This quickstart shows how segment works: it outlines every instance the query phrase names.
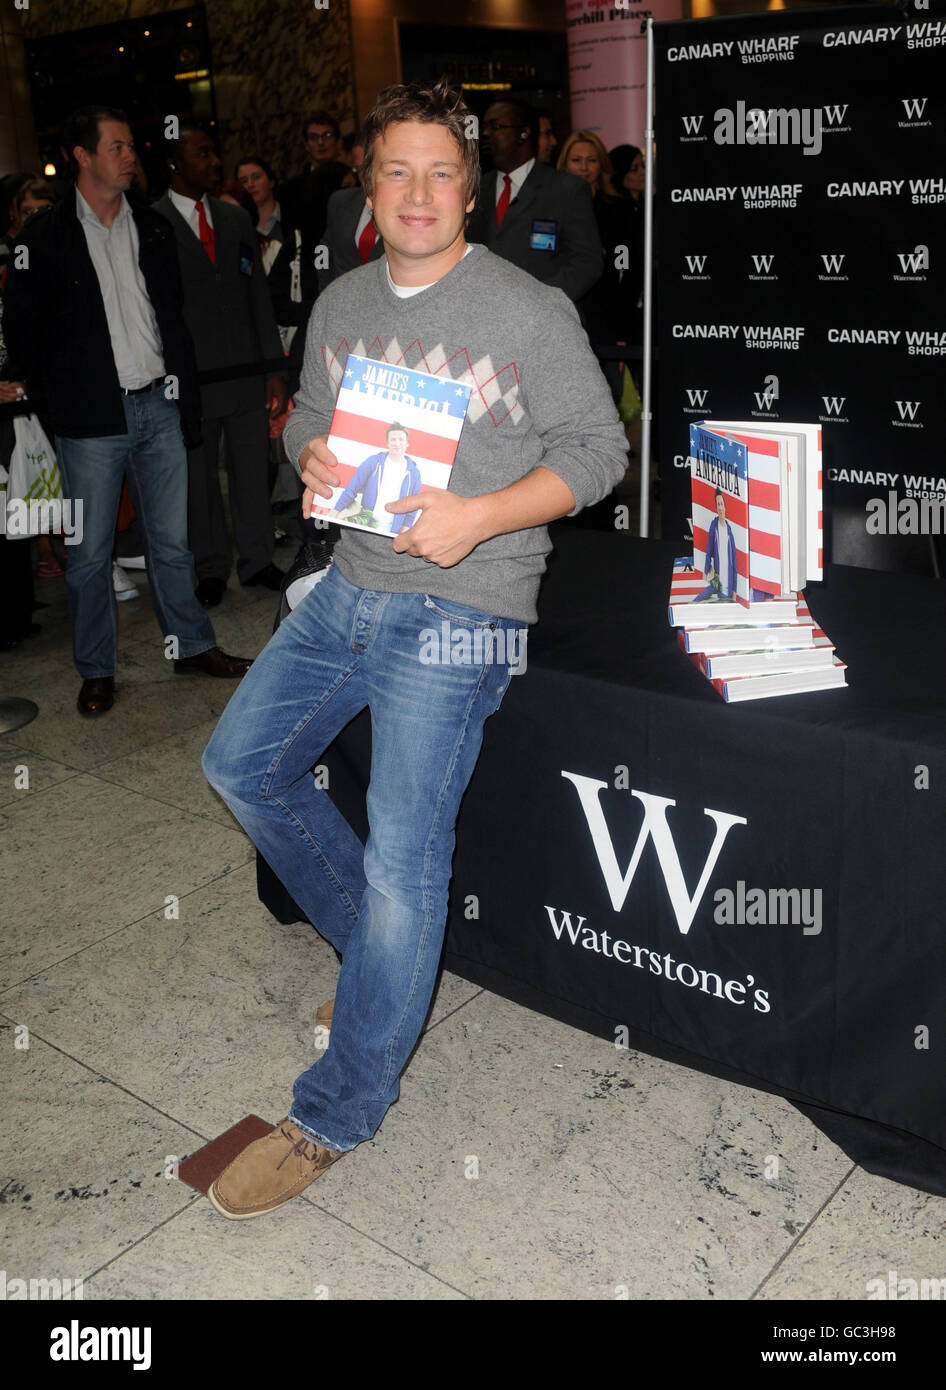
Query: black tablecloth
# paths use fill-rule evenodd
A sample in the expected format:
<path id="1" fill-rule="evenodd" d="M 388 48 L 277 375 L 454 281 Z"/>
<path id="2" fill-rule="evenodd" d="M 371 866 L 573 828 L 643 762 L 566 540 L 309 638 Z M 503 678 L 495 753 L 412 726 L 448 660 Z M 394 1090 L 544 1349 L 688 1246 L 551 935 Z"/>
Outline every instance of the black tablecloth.
<path id="1" fill-rule="evenodd" d="M 946 882 L 942 798 L 946 780 L 946 664 L 939 641 L 946 625 L 946 590 L 934 580 L 832 566 L 806 597 L 848 665 L 849 688 L 726 706 L 680 651 L 666 615 L 673 547 L 562 524 L 552 529 L 557 545 L 528 644 L 527 671 L 512 680 L 500 713 L 486 725 L 483 750 L 459 817 L 445 963 L 453 971 L 545 1013 L 633 1047 L 790 1097 L 864 1166 L 919 1187 L 946 1194 L 946 952 L 942 940 Z M 364 714 L 351 723 L 327 753 L 332 796 L 362 836 L 371 729 Z M 769 914 L 801 907 L 804 920 L 730 923 L 724 889 L 737 910 L 757 888 Z M 301 915 L 262 865 L 261 897 L 283 921 Z"/>

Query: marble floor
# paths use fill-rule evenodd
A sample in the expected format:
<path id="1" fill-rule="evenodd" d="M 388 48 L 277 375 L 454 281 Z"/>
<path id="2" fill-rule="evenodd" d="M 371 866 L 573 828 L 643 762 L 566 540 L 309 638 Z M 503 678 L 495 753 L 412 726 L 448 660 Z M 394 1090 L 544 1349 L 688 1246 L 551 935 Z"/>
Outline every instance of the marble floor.
<path id="1" fill-rule="evenodd" d="M 98 721 L 80 719 L 62 580 L 38 584 L 43 634 L 0 656 L 0 692 L 34 698 L 39 718 L 0 739 L 0 817 L 3 887 L 0 1069 L 4 1096 L 0 1210 L 5 1277 L 82 1279 L 85 1299 L 132 1299 L 665 1300 L 864 1300 L 872 1278 L 942 1276 L 946 1201 L 870 1175 L 856 1166 L 785 1101 L 612 1046 L 444 973 L 424 1036 L 402 1078 L 401 1096 L 376 1134 L 289 1205 L 258 1221 L 229 1223 L 173 1175 L 175 1163 L 251 1112 L 275 1123 L 287 1112 L 292 1079 L 315 1058 L 314 1012 L 334 992 L 335 954 L 307 925 L 278 925 L 256 898 L 253 847 L 201 776 L 199 756 L 232 690 L 227 681 L 174 676 L 163 654 L 142 574 L 140 599 L 119 606 L 120 657 L 115 708 Z M 272 630 L 275 596 L 231 582 L 223 604 L 212 613 L 221 646 L 253 656 Z"/>

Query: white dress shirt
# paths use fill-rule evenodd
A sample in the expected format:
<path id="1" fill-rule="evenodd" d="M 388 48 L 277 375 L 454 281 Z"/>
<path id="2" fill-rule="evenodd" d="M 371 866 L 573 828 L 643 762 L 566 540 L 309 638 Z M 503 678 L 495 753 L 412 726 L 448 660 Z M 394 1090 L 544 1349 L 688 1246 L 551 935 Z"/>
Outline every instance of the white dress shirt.
<path id="1" fill-rule="evenodd" d="M 119 213 L 109 228 L 104 225 L 77 188 L 76 193 L 77 213 L 100 286 L 119 383 L 123 388 L 135 389 L 146 385 L 165 374 L 162 344 L 155 314 L 139 264 L 139 238 L 129 203 L 123 193 Z"/>
<path id="2" fill-rule="evenodd" d="M 524 164 L 509 172 L 509 177 L 511 181 L 510 202 L 516 198 L 521 190 L 523 184 L 535 164 L 535 159 L 531 158 Z M 504 188 L 505 175 L 497 169 L 496 174 L 496 203 L 498 204 Z"/>
<path id="3" fill-rule="evenodd" d="M 168 192 L 172 204 L 182 216 L 198 239 L 200 234 L 197 207 L 194 199 L 181 194 L 170 188 Z M 201 198 L 207 220 L 212 230 L 214 225 L 208 197 L 205 193 Z"/>

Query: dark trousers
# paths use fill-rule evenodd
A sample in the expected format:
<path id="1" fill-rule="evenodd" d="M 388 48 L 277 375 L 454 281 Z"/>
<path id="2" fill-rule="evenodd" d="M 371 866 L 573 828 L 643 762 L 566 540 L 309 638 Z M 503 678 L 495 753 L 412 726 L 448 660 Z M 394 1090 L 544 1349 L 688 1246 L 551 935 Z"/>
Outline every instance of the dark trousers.
<path id="1" fill-rule="evenodd" d="M 220 437 L 224 435 L 231 519 L 237 554 L 237 575 L 243 582 L 263 569 L 272 560 L 274 536 L 269 497 L 268 468 L 269 440 L 267 411 L 255 410 L 219 418 L 203 417 L 203 444 L 188 451 L 188 533 L 198 579 L 213 578 L 227 581 L 232 565 L 231 545 L 226 526 L 218 470 Z"/>

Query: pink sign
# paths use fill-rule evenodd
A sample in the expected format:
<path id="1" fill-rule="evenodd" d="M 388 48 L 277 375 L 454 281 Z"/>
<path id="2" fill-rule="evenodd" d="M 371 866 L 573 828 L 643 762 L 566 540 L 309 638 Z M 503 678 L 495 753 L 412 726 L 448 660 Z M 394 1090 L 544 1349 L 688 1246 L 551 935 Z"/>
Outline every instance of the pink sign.
<path id="1" fill-rule="evenodd" d="M 646 7 L 630 0 L 566 0 L 572 129 L 590 129 L 599 135 L 607 149 L 627 142 L 643 148 L 645 124 L 646 42 L 640 26 L 649 16 L 658 21 L 681 18 L 681 0 L 651 0 Z"/>

